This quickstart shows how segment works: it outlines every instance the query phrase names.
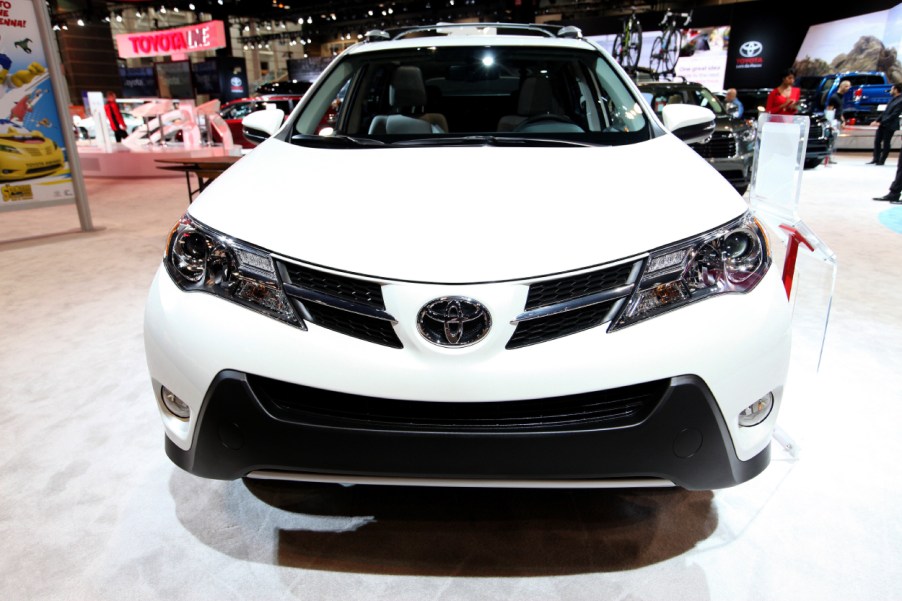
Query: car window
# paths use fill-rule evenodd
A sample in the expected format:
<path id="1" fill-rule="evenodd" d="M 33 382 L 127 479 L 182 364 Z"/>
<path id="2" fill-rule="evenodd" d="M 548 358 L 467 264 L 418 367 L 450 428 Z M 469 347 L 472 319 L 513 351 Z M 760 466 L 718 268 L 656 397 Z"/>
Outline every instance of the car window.
<path id="1" fill-rule="evenodd" d="M 337 134 L 390 140 L 397 136 L 410 137 L 487 134 L 560 136 L 593 143 L 619 134 L 643 134 L 647 140 L 647 121 L 636 99 L 607 60 L 596 51 L 522 46 L 462 46 L 361 53 L 344 56 L 319 84 L 295 122 L 294 132 L 305 135 Z M 608 138 L 602 143 L 619 143 Z M 620 143 L 633 140 L 625 137 Z"/>
<path id="2" fill-rule="evenodd" d="M 258 110 L 257 105 L 260 103 L 248 102 L 233 105 L 224 109 L 221 113 L 221 116 L 225 119 L 238 119 L 242 118 L 254 110 Z"/>

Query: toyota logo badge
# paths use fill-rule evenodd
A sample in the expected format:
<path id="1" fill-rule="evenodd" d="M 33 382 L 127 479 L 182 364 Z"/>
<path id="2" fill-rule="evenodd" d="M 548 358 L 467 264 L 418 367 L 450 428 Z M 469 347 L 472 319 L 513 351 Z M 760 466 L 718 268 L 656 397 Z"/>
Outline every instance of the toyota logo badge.
<path id="1" fill-rule="evenodd" d="M 456 296 L 438 298 L 424 305 L 418 315 L 417 325 L 419 333 L 430 342 L 443 347 L 462 347 L 471 345 L 482 339 L 488 332 L 491 326 L 491 316 L 482 304 L 470 298 Z"/>
<path id="2" fill-rule="evenodd" d="M 762 53 L 763 49 L 763 44 L 758 41 L 749 41 L 742 44 L 739 48 L 740 55 L 746 58 L 751 58 L 756 57 Z"/>

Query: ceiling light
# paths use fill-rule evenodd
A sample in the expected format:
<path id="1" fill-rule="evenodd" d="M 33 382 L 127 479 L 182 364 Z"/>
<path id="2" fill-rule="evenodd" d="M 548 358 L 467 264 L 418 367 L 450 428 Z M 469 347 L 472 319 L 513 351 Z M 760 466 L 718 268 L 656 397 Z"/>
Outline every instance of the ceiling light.
<path id="1" fill-rule="evenodd" d="M 196 9 L 194 4 L 193 3 L 189 3 L 188 6 L 189 10 L 193 11 Z"/>
<path id="2" fill-rule="evenodd" d="M 85 24 L 84 20 L 81 18 L 80 17 L 77 21 L 77 23 L 78 25 L 83 27 Z"/>
<path id="3" fill-rule="evenodd" d="M 166 13 L 166 9 L 165 6 L 162 6 L 159 11 L 161 14 L 165 14 Z"/>

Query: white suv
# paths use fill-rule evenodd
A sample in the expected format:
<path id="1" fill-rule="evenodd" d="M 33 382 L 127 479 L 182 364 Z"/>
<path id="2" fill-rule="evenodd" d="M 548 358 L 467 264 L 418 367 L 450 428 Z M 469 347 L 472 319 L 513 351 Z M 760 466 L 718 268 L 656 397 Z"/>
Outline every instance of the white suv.
<path id="1" fill-rule="evenodd" d="M 177 465 L 199 476 L 224 479 L 246 477 L 353 483 L 581 487 L 676 485 L 692 489 L 727 488 L 765 470 L 790 356 L 790 308 L 763 228 L 731 185 L 679 138 L 698 141 L 714 128 L 711 111 L 688 105 L 667 106 L 660 122 L 608 53 L 570 28 L 481 24 L 409 29 L 393 37 L 377 32 L 336 58 L 285 122 L 277 110 L 246 117 L 247 134 L 266 140 L 206 188 L 173 230 L 146 306 L 145 342 L 149 369 L 165 430 L 167 454 Z"/>

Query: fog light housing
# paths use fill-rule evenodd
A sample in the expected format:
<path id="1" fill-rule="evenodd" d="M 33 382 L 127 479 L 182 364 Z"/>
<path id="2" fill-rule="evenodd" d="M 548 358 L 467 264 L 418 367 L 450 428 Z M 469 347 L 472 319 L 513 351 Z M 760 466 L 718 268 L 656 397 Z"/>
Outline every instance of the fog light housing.
<path id="1" fill-rule="evenodd" d="M 739 425 L 742 427 L 751 427 L 759 424 L 766 420 L 773 408 L 774 402 L 774 394 L 770 392 L 753 403 L 742 411 L 739 415 Z"/>
<path id="2" fill-rule="evenodd" d="M 174 416 L 182 420 L 187 420 L 190 415 L 190 407 L 180 399 L 173 393 L 165 387 L 161 387 L 161 395 L 162 401 L 166 409 Z"/>

